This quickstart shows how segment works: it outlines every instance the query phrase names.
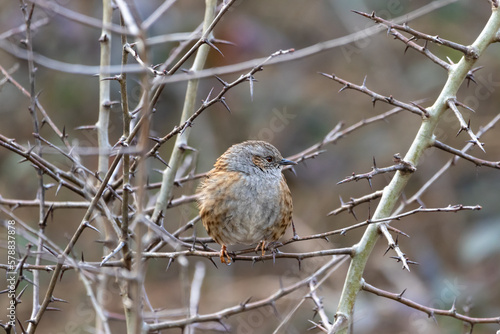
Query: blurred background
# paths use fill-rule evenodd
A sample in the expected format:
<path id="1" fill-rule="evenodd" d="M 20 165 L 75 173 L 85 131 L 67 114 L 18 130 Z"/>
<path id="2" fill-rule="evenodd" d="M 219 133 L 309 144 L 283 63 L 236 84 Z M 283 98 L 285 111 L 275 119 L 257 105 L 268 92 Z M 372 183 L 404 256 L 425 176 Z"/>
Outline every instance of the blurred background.
<path id="1" fill-rule="evenodd" d="M 366 75 L 368 88 L 406 102 L 427 99 L 421 106 L 431 106 L 446 80 L 446 72 L 420 54 L 382 32 L 350 44 L 294 61 L 268 66 L 256 74 L 252 99 L 247 82 L 232 89 L 225 96 L 230 113 L 220 103 L 209 108 L 194 122 L 189 143 L 199 153 L 191 155 L 198 173 L 209 170 L 217 157 L 231 145 L 249 139 L 269 140 L 286 158 L 322 140 L 341 121 L 347 126 L 393 108 L 380 102 L 373 107 L 370 97 L 348 90 L 338 94 L 341 85 L 317 73 L 332 73 L 360 85 Z M 449 309 L 454 301 L 458 311 L 477 317 L 500 316 L 500 204 L 499 172 L 461 160 L 431 186 L 421 199 L 427 207 L 444 207 L 450 204 L 481 205 L 482 211 L 416 215 L 392 224 L 412 237 L 399 237 L 400 248 L 418 265 L 408 272 L 384 253 L 388 243 L 380 238 L 363 276 L 372 285 L 397 293 L 407 288 L 405 296 L 430 307 Z M 341 203 L 385 187 L 392 175 L 375 176 L 372 190 L 366 181 L 336 185 L 344 176 L 371 171 L 373 156 L 379 168 L 391 165 L 394 153 L 405 154 L 420 125 L 420 118 L 406 111 L 380 122 L 368 125 L 325 148 L 326 152 L 295 167 L 295 173 L 284 171 L 293 196 L 295 226 L 300 236 L 334 230 L 367 219 L 375 210 L 377 201 L 355 208 L 356 217 L 345 212 L 336 216 L 326 216 Z M 217 45 L 224 56 L 212 49 L 206 67 L 216 67 L 267 56 L 280 49 L 297 49 L 366 29 L 374 24 L 351 10 L 374 12 L 391 21 L 433 1 L 329 1 L 272 0 L 268 1 L 237 1 L 217 26 L 213 34 L 236 45 Z M 165 312 L 183 311 L 195 263 L 202 262 L 206 267 L 199 312 L 203 314 L 236 305 L 251 297 L 254 301 L 268 296 L 284 285 L 308 276 L 329 259 L 323 258 L 304 260 L 300 269 L 296 260 L 257 263 L 238 262 L 216 268 L 207 259 L 190 257 L 185 263 L 176 262 L 167 270 L 167 259 L 150 260 L 145 284 L 152 306 Z M 96 133 L 76 130 L 78 126 L 95 124 L 98 116 L 98 80 L 97 76 L 72 74 L 37 66 L 36 85 L 40 101 L 60 130 L 64 127 L 70 142 L 81 148 L 97 146 Z M 424 313 L 362 291 L 356 306 L 354 333 L 459 333 L 464 325 L 457 320 L 437 316 L 437 324 Z M 38 8 L 33 18 L 50 20 L 33 34 L 35 53 L 70 64 L 99 65 L 99 31 Z M 412 28 L 466 45 L 473 42 L 492 13 L 488 1 L 460 1 L 455 2 L 409 22 Z M 499 45 L 492 45 L 476 65 L 485 67 L 476 73 L 476 83 L 464 84 L 457 98 L 475 109 L 475 114 L 463 110 L 464 117 L 476 132 L 498 114 L 500 80 Z M 39 327 L 39 333 L 93 333 L 95 314 L 75 271 L 67 271 L 54 293 L 70 303 L 57 305 L 62 311 L 47 313 Z M 28 111 L 29 99 L 10 83 L 0 87 L 0 133 L 26 146 L 34 142 L 32 121 Z M 0 152 L 0 196 L 13 199 L 36 199 L 37 174 L 29 163 L 18 163 L 22 158 L 3 148 Z M 178 1 L 149 31 L 150 36 L 193 31 L 203 19 L 204 3 L 197 0 Z M 163 136 L 179 122 L 187 83 L 167 84 L 154 114 L 152 135 Z M 271 333 L 281 321 L 267 307 L 224 319 L 233 333 Z M 47 236 L 64 248 L 82 218 L 85 210 L 56 210 L 48 222 Z M 407 187 L 404 195 L 409 198 L 451 158 L 450 154 L 430 148 Z M 306 241 L 285 246 L 284 251 L 299 252 L 351 246 L 361 238 L 363 228 L 330 239 Z M 333 319 L 348 266 L 347 262 L 318 289 L 328 315 Z M 460 150 L 469 139 L 465 132 L 455 136 L 460 126 L 449 110 L 438 128 L 438 139 Z M 0 33 L 23 25 L 23 18 L 18 1 L 0 0 Z M 27 63 L 0 48 L 0 65 L 7 70 L 19 66 L 11 76 L 27 89 L 29 85 Z M 85 231 L 75 248 L 75 257 L 84 252 L 86 261 L 101 261 L 102 249 L 92 231 Z M 198 214 L 195 203 L 167 210 L 164 225 L 171 232 Z M 498 126 L 481 138 L 487 153 L 472 148 L 471 154 L 487 160 L 500 161 L 500 143 Z M 314 319 L 313 302 L 306 300 L 283 332 L 304 333 L 311 325 L 307 319 Z M 60 0 L 56 3 L 79 13 L 101 19 L 100 1 Z M 108 310 L 116 315 L 112 332 L 124 331 L 123 311 L 117 285 L 109 285 Z M 276 307 L 283 317 L 309 292 L 303 288 L 279 300 Z M 163 43 L 151 47 L 152 63 L 162 63 L 177 43 Z M 110 131 L 112 144 L 122 135 L 120 105 L 113 107 Z M 461 56 L 457 51 L 428 43 L 431 51 L 442 59 L 458 62 Z M 32 290 L 29 286 L 17 311 L 22 322 L 30 319 Z M 143 20 L 164 2 L 151 0 L 134 2 Z M 37 229 L 38 209 L 16 209 L 18 218 Z M 128 85 L 132 108 L 140 98 L 139 75 L 129 75 Z M 200 81 L 198 100 L 204 99 L 212 87 L 217 91 L 222 87 L 214 77 Z M 63 188 L 55 197 L 55 187 L 46 191 L 48 200 L 82 200 Z M 160 182 L 162 176 L 154 170 L 165 168 L 158 160 L 150 160 L 150 182 Z M 113 64 L 119 64 L 121 53 L 120 36 L 112 36 Z M 175 196 L 194 193 L 198 182 L 190 182 L 175 190 Z M 473 333 L 490 333 L 500 328 L 493 325 L 476 325 Z M 82 160 L 90 170 L 97 170 L 96 156 L 82 156 Z M 46 124 L 40 133 L 53 142 L 60 142 Z M 63 169 L 69 165 L 57 155 L 45 157 Z M 168 161 L 173 141 L 163 146 L 160 155 Z M 6 40 L 19 46 L 24 34 L 14 34 Z M 114 100 L 120 100 L 118 82 L 111 82 Z M 222 76 L 228 83 L 247 72 Z M 51 273 L 41 272 L 42 282 L 47 283 Z M 8 300 L 3 295 L 0 302 L 2 311 Z M 207 236 L 200 224 L 196 235 Z M 19 237 L 19 248 L 25 247 L 26 241 Z M 10 218 L 0 211 L 0 219 Z M 177 328 L 163 333 L 179 333 Z M 151 201 L 157 191 L 150 191 Z"/>

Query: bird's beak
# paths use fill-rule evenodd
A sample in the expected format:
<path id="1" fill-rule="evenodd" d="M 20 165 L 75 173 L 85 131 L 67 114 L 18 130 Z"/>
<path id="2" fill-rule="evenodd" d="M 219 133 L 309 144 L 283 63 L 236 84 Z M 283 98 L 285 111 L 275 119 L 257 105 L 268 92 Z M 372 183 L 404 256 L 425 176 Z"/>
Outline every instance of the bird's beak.
<path id="1" fill-rule="evenodd" d="M 285 159 L 283 159 L 279 161 L 279 164 L 282 165 L 296 165 L 297 163 L 293 161 Z"/>

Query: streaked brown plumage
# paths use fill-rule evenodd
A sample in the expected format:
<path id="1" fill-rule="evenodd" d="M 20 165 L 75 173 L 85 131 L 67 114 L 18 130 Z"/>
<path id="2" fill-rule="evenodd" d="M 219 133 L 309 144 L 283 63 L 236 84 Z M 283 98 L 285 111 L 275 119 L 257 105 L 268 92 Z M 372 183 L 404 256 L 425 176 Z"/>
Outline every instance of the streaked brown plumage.
<path id="1" fill-rule="evenodd" d="M 207 177 L 199 187 L 199 203 L 201 220 L 208 233 L 221 247 L 220 259 L 223 264 L 232 262 L 226 250 L 226 245 L 243 244 L 259 244 L 264 255 L 265 244 L 276 241 L 282 236 L 292 221 L 292 213 L 293 207 L 291 194 L 281 170 L 283 165 L 291 165 L 296 163 L 283 158 L 277 149 L 269 143 L 262 141 L 247 141 L 232 146 L 218 158 L 212 170 L 208 172 Z"/>

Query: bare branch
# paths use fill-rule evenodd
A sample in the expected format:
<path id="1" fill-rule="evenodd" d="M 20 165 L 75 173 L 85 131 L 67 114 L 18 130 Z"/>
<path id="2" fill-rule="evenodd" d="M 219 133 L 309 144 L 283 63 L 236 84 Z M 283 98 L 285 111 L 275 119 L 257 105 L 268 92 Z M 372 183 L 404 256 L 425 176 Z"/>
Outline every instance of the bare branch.
<path id="1" fill-rule="evenodd" d="M 317 257 L 336 255 L 352 255 L 353 249 L 349 247 L 348 248 L 328 249 L 318 251 L 308 252 L 294 253 L 276 252 L 271 254 L 250 256 L 240 255 L 241 254 L 255 251 L 255 248 L 240 251 L 230 252 L 232 262 L 241 261 L 249 261 L 253 262 L 268 261 L 274 261 L 277 259 L 284 258 L 300 260 Z M 144 252 L 143 255 L 144 259 L 157 258 L 175 259 L 181 256 L 192 256 L 210 258 L 220 258 L 220 252 L 216 251 L 203 251 L 192 249 L 193 250 L 188 250 L 173 252 Z"/>
<path id="2" fill-rule="evenodd" d="M 327 214 L 328 216 L 332 215 L 336 215 L 344 211 L 349 211 L 347 212 L 351 213 L 354 207 L 362 203 L 371 202 L 369 201 L 377 199 L 381 197 L 383 193 L 383 190 L 379 190 L 370 194 L 363 196 L 359 198 L 352 198 L 347 202 L 343 202 L 341 198 L 341 207 L 338 208 L 332 211 Z"/>
<path id="3" fill-rule="evenodd" d="M 400 248 L 398 243 L 398 239 L 394 240 L 391 235 L 388 231 L 387 226 L 386 224 L 379 224 L 378 227 L 380 231 L 384 236 L 387 240 L 388 244 L 388 248 L 387 248 L 385 253 L 392 249 L 396 252 L 396 256 L 391 256 L 391 258 L 393 258 L 402 263 L 402 268 L 407 270 L 410 271 L 409 266 L 409 265 L 413 261 L 409 261 L 405 253 L 402 252 Z"/>
<path id="4" fill-rule="evenodd" d="M 382 101 L 389 104 L 402 108 L 409 111 L 422 117 L 427 117 L 428 115 L 426 110 L 420 107 L 410 104 L 405 103 L 395 99 L 392 95 L 388 96 L 384 96 L 374 92 L 366 87 L 366 77 L 361 86 L 354 84 L 339 77 L 334 74 L 319 73 L 324 76 L 340 83 L 344 85 L 339 91 L 340 92 L 347 89 L 351 89 L 359 91 L 363 93 L 372 97 L 372 102 L 375 106 L 376 101 Z"/>
<path id="5" fill-rule="evenodd" d="M 312 279 L 309 283 L 310 292 L 309 295 L 310 297 L 313 301 L 316 306 L 315 311 L 315 313 L 319 314 L 321 321 L 321 325 L 326 331 L 327 333 L 331 328 L 332 326 L 327 315 L 326 314 L 323 305 L 322 299 L 317 296 L 316 291 L 316 287 L 315 283 Z"/>
<path id="6" fill-rule="evenodd" d="M 453 306 L 450 310 L 443 310 L 425 306 L 402 296 L 402 293 L 392 293 L 382 290 L 371 285 L 363 281 L 362 288 L 363 290 L 385 298 L 391 299 L 408 306 L 416 310 L 421 311 L 425 313 L 430 317 L 434 317 L 435 315 L 448 316 L 467 323 L 471 325 L 483 323 L 489 323 L 498 324 L 500 321 L 500 317 L 488 318 L 476 318 L 461 314 L 456 311 Z"/>
<path id="7" fill-rule="evenodd" d="M 413 37 L 409 38 L 405 36 L 397 31 L 391 29 L 390 34 L 395 38 L 401 41 L 406 44 L 405 52 L 406 54 L 407 48 L 411 48 L 417 51 L 427 57 L 432 61 L 443 68 L 448 71 L 450 69 L 451 65 L 438 57 L 431 52 L 427 46 L 427 41 L 422 47 L 414 41 L 417 39 Z"/>
<path id="8" fill-rule="evenodd" d="M 437 140 L 435 140 L 433 144 L 433 146 L 442 150 L 450 153 L 456 155 L 456 156 L 464 159 L 474 163 L 477 166 L 484 166 L 493 168 L 498 169 L 500 169 L 500 161 L 489 161 L 478 158 L 463 152 L 463 150 L 459 150 L 449 146 Z"/>
<path id="9" fill-rule="evenodd" d="M 473 143 L 477 145 L 484 153 L 485 151 L 483 145 L 478 139 L 470 128 L 470 119 L 468 124 L 464 120 L 456 105 L 456 99 L 452 98 L 448 99 L 447 103 L 450 109 L 452 109 L 455 115 L 459 121 L 461 127 L 458 133 L 457 132 L 457 137 L 464 129 L 468 133 L 471 138 Z"/>
<path id="10" fill-rule="evenodd" d="M 390 22 L 378 16 L 373 12 L 369 14 L 357 11 L 352 11 L 355 13 L 370 19 L 377 23 L 382 24 L 389 28 L 389 32 L 394 29 L 406 32 L 410 34 L 419 39 L 423 39 L 437 44 L 439 45 L 443 45 L 461 52 L 466 56 L 473 56 L 478 57 L 476 53 L 469 47 L 444 39 L 438 36 L 432 36 L 418 31 L 409 27 L 407 23 L 402 24 L 402 25 Z"/>
<path id="11" fill-rule="evenodd" d="M 406 173 L 412 173 L 416 171 L 416 167 L 411 164 L 411 163 L 403 161 L 398 153 L 394 157 L 394 162 L 397 164 L 395 165 L 383 168 L 377 168 L 375 162 L 374 158 L 374 165 L 371 172 L 366 173 L 362 174 L 353 174 L 352 176 L 348 177 L 343 180 L 338 182 L 337 184 L 340 184 L 353 181 L 357 181 L 361 179 L 367 179 L 371 188 L 371 180 L 373 176 L 380 174 L 391 172 L 400 171 Z"/>
<path id="12" fill-rule="evenodd" d="M 80 209 L 87 208 L 90 202 L 84 201 L 79 202 L 73 201 L 75 202 L 69 201 L 64 202 L 62 201 L 46 201 L 42 204 L 47 208 L 51 207 L 55 210 L 56 209 L 68 209 L 72 208 L 73 209 L 77 208 Z M 6 205 L 10 206 L 12 211 L 19 207 L 38 207 L 42 203 L 37 199 L 31 200 L 13 199 L 9 199 L 3 198 L 0 194 L 0 204 Z"/>
<path id="13" fill-rule="evenodd" d="M 403 111 L 404 109 L 400 107 L 395 107 L 388 111 L 378 115 L 364 119 L 342 130 L 344 124 L 340 121 L 323 139 L 323 140 L 302 151 L 287 158 L 288 159 L 293 161 L 300 162 L 308 158 L 313 158 L 324 151 L 321 150 L 328 144 L 334 144 L 351 133 L 367 125 L 380 121 L 385 120 L 390 117 Z M 414 103 L 420 103 L 426 100 L 419 100 Z"/>

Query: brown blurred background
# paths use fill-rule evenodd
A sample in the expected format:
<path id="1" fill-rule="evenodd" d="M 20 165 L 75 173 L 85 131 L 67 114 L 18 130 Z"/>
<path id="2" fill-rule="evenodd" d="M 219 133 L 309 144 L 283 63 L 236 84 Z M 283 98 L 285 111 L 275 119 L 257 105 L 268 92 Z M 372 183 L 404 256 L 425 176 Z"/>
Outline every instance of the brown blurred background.
<path id="1" fill-rule="evenodd" d="M 359 85 L 367 75 L 367 86 L 375 91 L 407 102 L 427 98 L 422 106 L 431 106 L 446 79 L 445 71 L 412 49 L 404 53 L 405 45 L 383 33 L 303 59 L 266 67 L 257 74 L 252 101 L 248 84 L 241 84 L 225 95 L 231 114 L 220 103 L 208 109 L 195 121 L 189 143 L 198 150 L 196 172 L 206 172 L 229 145 L 249 139 L 264 139 L 277 146 L 284 156 L 292 155 L 318 142 L 339 122 L 349 125 L 392 108 L 379 102 L 373 107 L 369 97 L 349 90 L 337 95 L 340 85 L 322 76 L 317 72 L 333 73 Z M 411 272 L 402 271 L 400 264 L 384 255 L 387 241 L 380 239 L 365 270 L 365 279 L 371 284 L 396 293 L 407 288 L 405 296 L 428 306 L 449 309 L 455 299 L 458 312 L 468 305 L 471 316 L 494 317 L 500 314 L 500 203 L 498 171 L 460 160 L 424 194 L 422 201 L 429 207 L 443 207 L 451 204 L 482 205 L 481 211 L 440 214 L 421 214 L 393 223 L 412 237 L 399 239 L 401 250 L 420 265 L 411 267 Z M 215 29 L 215 37 L 232 41 L 237 45 L 218 45 L 224 56 L 212 50 L 206 67 L 222 66 L 269 55 L 279 49 L 300 48 L 355 32 L 373 24 L 350 10 L 375 11 L 389 19 L 404 15 L 432 1 L 317 1 L 238 1 Z M 357 220 L 347 213 L 326 217 L 327 213 L 340 205 L 339 196 L 346 200 L 372 192 L 367 181 L 337 185 L 346 175 L 370 171 L 373 156 L 379 167 L 391 165 L 394 153 L 405 154 L 420 124 L 419 116 L 404 112 L 381 122 L 369 125 L 326 147 L 326 153 L 295 167 L 296 175 L 285 171 L 294 199 L 294 221 L 299 235 L 319 233 L 351 225 Z M 236 305 L 251 296 L 256 301 L 278 290 L 281 282 L 288 284 L 308 275 L 328 260 L 323 258 L 304 260 L 300 271 L 295 259 L 253 264 L 242 262 L 216 268 L 206 259 L 190 257 L 185 268 L 177 261 L 166 271 L 167 260 L 150 260 L 145 286 L 153 307 L 167 310 L 183 310 L 186 296 L 185 281 L 191 279 L 195 263 L 202 262 L 206 267 L 200 306 L 201 314 Z M 35 80 L 40 101 L 58 126 L 66 129 L 70 142 L 81 147 L 93 147 L 97 144 L 95 132 L 74 130 L 78 126 L 96 124 L 98 113 L 98 77 L 70 74 L 38 67 Z M 438 317 L 436 323 L 424 314 L 392 301 L 361 292 L 356 307 L 354 333 L 459 333 L 464 327 L 458 320 Z M 51 21 L 34 34 L 34 50 L 41 55 L 74 64 L 98 65 L 100 29 L 83 26 L 62 17 L 36 9 L 35 18 L 48 17 Z M 459 1 L 410 22 L 413 28 L 463 44 L 471 44 L 489 18 L 490 7 L 487 1 Z M 70 301 L 59 305 L 61 312 L 52 312 L 44 317 L 39 329 L 39 333 L 92 333 L 95 315 L 76 272 L 67 271 L 56 288 L 55 296 Z M 463 85 L 458 99 L 472 106 L 477 113 L 463 112 L 475 132 L 498 114 L 500 78 L 499 45 L 492 45 L 476 65 L 485 67 L 476 74 L 477 84 Z M 34 142 L 31 118 L 28 111 L 29 100 L 9 83 L 0 90 L 0 133 L 24 145 Z M 19 163 L 20 157 L 0 148 L 0 195 L 5 198 L 34 199 L 37 191 L 36 171 L 27 163 Z M 203 20 L 203 1 L 186 0 L 177 2 L 150 30 L 150 36 L 193 30 Z M 185 82 L 166 85 L 154 116 L 153 135 L 164 135 L 178 123 L 185 92 Z M 237 315 L 226 320 L 234 333 L 271 333 L 280 321 L 268 308 Z M 47 235 L 63 248 L 84 214 L 84 210 L 57 210 L 48 222 Z M 450 158 L 449 154 L 431 148 L 404 192 L 409 198 Z M 361 238 L 363 228 L 330 239 L 301 242 L 284 247 L 284 251 L 297 252 L 351 246 Z M 346 263 L 320 289 L 328 315 L 333 319 L 347 268 Z M 23 24 L 18 1 L 0 0 L 0 33 Z M 455 137 L 460 125 L 450 113 L 440 125 L 440 140 L 460 149 L 469 140 L 465 132 Z M 75 257 L 84 252 L 86 261 L 99 261 L 103 252 L 92 231 L 85 231 L 75 248 Z M 196 204 L 191 204 L 166 211 L 165 227 L 173 231 L 197 214 Z M 285 330 L 290 333 L 303 333 L 312 325 L 306 320 L 313 319 L 313 304 L 307 299 Z M 487 154 L 473 148 L 471 153 L 487 160 L 500 161 L 499 127 L 482 137 Z M 27 63 L 0 49 L 0 65 L 7 69 L 19 63 L 19 69 L 12 76 L 28 88 Z M 60 0 L 59 4 L 86 15 L 101 18 L 101 3 L 97 1 Z M 302 289 L 280 300 L 276 307 L 283 317 L 308 293 Z M 110 286 L 108 309 L 120 317 L 123 312 L 117 286 Z M 111 143 L 116 142 L 121 134 L 121 110 L 117 105 L 112 112 Z M 175 43 L 152 46 L 153 63 L 164 62 Z M 21 320 L 29 320 L 32 289 L 28 288 L 17 311 Z M 429 45 L 431 51 L 443 59 L 459 62 L 460 54 L 441 46 Z M 37 209 L 16 209 L 17 217 L 37 228 Z M 147 18 L 163 1 L 135 2 L 143 18 Z M 217 79 L 201 80 L 198 99 L 204 99 L 211 88 L 221 89 Z M 63 188 L 56 198 L 55 187 L 47 191 L 48 200 L 82 200 Z M 129 75 L 129 87 L 132 107 L 138 102 L 138 75 Z M 358 221 L 365 220 L 377 205 L 373 203 L 355 208 Z M 158 160 L 150 162 L 150 182 L 160 181 L 161 175 L 152 169 L 164 168 Z M 118 35 L 113 38 L 113 63 L 119 64 L 121 49 Z M 382 189 L 390 179 L 390 174 L 373 179 L 373 190 Z M 473 333 L 491 333 L 499 327 L 491 325 L 477 325 Z M 191 182 L 176 191 L 176 195 L 193 193 L 197 183 Z M 81 156 L 89 169 L 97 169 L 95 156 Z M 59 141 L 46 125 L 41 132 L 48 140 Z M 113 332 L 123 332 L 124 321 L 112 321 Z M 161 156 L 168 161 L 172 142 L 162 147 Z M 67 163 L 55 155 L 46 158 L 67 169 Z M 112 98 L 119 101 L 119 85 L 112 81 Z M 18 45 L 23 36 L 18 33 L 8 40 Z M 47 284 L 51 273 L 41 272 L 42 284 Z M 235 80 L 240 74 L 222 76 L 225 81 Z M 197 235 L 206 236 L 202 226 L 198 226 Z M 19 248 L 23 248 L 26 241 L 18 237 Z M 0 296 L 1 310 L 8 298 Z M 163 333 L 180 333 L 179 328 Z M 9 218 L 0 212 L 1 219 Z"/>

